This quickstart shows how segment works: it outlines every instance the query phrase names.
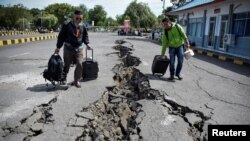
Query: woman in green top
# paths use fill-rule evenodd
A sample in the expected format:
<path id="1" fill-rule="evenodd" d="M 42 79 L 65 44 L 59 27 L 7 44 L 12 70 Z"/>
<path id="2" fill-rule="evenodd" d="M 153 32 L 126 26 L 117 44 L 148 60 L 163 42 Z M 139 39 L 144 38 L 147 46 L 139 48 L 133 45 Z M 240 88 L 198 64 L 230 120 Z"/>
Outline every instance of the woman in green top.
<path id="1" fill-rule="evenodd" d="M 175 23 L 172 23 L 169 18 L 164 18 L 162 21 L 163 26 L 164 30 L 162 37 L 162 55 L 165 55 L 166 49 L 168 46 L 169 48 L 170 66 L 170 78 L 167 79 L 170 80 L 174 80 L 174 75 L 178 77 L 179 81 L 180 80 L 183 78 L 180 74 L 182 68 L 183 60 L 183 46 L 185 41 L 186 43 L 186 48 L 190 48 L 190 45 L 187 37 L 182 27 L 179 25 Z M 175 72 L 175 57 L 176 55 L 178 59 L 178 63 Z"/>

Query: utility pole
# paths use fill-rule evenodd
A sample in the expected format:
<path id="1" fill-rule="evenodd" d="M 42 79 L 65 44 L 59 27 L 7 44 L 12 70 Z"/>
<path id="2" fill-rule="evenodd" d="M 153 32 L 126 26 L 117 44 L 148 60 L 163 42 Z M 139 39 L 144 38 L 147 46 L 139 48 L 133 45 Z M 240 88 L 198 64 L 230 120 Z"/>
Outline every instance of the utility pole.
<path id="1" fill-rule="evenodd" d="M 42 27 L 42 10 L 41 13 L 41 18 L 40 16 L 41 20 L 41 29 Z"/>
<path id="2" fill-rule="evenodd" d="M 165 0 L 160 0 L 163 1 L 163 9 L 162 13 L 164 14 L 165 4 Z"/>
<path id="3" fill-rule="evenodd" d="M 110 21 L 108 21 L 108 31 L 109 29 Z"/>
<path id="4" fill-rule="evenodd" d="M 24 30 L 24 17 L 22 18 L 23 20 L 22 19 L 23 23 L 22 21 L 23 26 L 23 32 Z"/>

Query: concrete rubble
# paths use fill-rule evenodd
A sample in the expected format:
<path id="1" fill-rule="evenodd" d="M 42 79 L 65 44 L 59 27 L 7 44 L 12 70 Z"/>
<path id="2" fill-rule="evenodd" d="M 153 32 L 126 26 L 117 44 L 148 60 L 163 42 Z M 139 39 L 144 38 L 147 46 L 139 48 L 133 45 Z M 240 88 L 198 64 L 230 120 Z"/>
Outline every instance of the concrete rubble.
<path id="1" fill-rule="evenodd" d="M 116 43 L 121 43 L 114 49 L 120 49 L 122 56 L 120 55 L 122 63 L 115 65 L 112 70 L 115 74 L 113 78 L 116 85 L 114 86 L 107 87 L 107 91 L 103 92 L 102 98 L 85 108 L 78 113 L 85 113 L 85 116 L 79 116 L 82 114 L 76 114 L 77 118 L 81 118 L 88 119 L 87 124 L 83 126 L 84 130 L 81 136 L 77 137 L 76 141 L 85 141 L 92 140 L 101 141 L 108 140 L 112 141 L 121 140 L 125 140 L 138 141 L 145 140 L 143 136 L 140 134 L 141 130 L 139 126 L 143 120 L 145 113 L 142 109 L 142 105 L 138 102 L 143 99 L 150 100 L 160 101 L 162 106 L 168 110 L 168 114 L 180 116 L 184 121 L 188 123 L 189 127 L 188 134 L 192 136 L 193 140 L 206 140 L 206 133 L 203 133 L 204 122 L 210 118 L 206 116 L 201 112 L 189 108 L 178 104 L 175 100 L 170 97 L 165 93 L 157 90 L 151 89 L 148 78 L 137 69 L 136 68 L 141 62 L 139 58 L 132 56 L 131 53 L 132 49 L 126 47 L 126 46 L 120 45 L 126 42 L 122 41 L 116 41 Z M 76 126 L 75 124 L 70 126 Z"/>
<path id="2" fill-rule="evenodd" d="M 6 122 L 6 125 L 2 126 L 2 130 L 3 132 L 2 137 L 6 139 L 4 140 L 9 140 L 16 139 L 16 137 L 11 134 L 17 134 L 15 135 L 20 136 L 19 139 L 25 141 L 30 141 L 33 136 L 37 136 L 43 133 L 43 128 L 44 124 L 51 124 L 54 122 L 53 115 L 52 113 L 51 115 L 52 105 L 52 104 L 56 102 L 57 100 L 57 96 L 47 103 L 42 104 L 38 106 L 33 109 L 33 113 L 28 117 L 25 118 L 21 120 L 19 124 L 15 123 L 12 126 Z M 8 136 L 11 135 L 13 136 Z"/>

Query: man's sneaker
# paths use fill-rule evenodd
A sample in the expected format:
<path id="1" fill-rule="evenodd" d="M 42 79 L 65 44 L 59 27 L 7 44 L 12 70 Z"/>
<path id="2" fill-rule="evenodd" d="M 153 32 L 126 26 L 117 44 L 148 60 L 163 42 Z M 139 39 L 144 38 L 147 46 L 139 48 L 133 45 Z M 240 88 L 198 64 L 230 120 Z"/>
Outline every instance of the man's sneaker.
<path id="1" fill-rule="evenodd" d="M 65 81 L 64 79 L 62 82 L 61 80 L 61 85 L 66 85 L 67 83 L 66 79 Z"/>
<path id="2" fill-rule="evenodd" d="M 67 78 L 66 80 L 67 76 L 68 75 L 63 74 L 63 78 L 61 82 L 62 85 L 66 85 L 67 83 Z"/>
<path id="3" fill-rule="evenodd" d="M 78 81 L 76 81 L 74 85 L 78 88 L 81 88 L 80 82 Z"/>
<path id="4" fill-rule="evenodd" d="M 173 75 L 172 77 L 171 75 L 168 79 L 169 81 L 173 81 L 174 79 Z"/>
<path id="5" fill-rule="evenodd" d="M 176 78 L 177 76 L 179 80 L 182 80 L 183 78 L 184 77 L 180 75 L 176 75 Z"/>

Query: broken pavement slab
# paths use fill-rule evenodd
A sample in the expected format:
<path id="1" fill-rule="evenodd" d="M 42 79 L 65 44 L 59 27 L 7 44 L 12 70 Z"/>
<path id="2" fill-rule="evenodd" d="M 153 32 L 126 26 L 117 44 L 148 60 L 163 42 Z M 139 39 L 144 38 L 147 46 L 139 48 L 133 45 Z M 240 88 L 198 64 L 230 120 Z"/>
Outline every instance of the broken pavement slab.
<path id="1" fill-rule="evenodd" d="M 94 118 L 93 114 L 92 114 L 88 112 L 80 112 L 76 113 L 76 116 L 84 118 L 91 120 L 94 120 Z"/>
<path id="2" fill-rule="evenodd" d="M 187 134 L 187 133 L 189 126 L 180 116 L 168 114 L 168 110 L 162 106 L 161 107 L 161 103 L 157 102 L 144 100 L 140 100 L 139 103 L 143 105 L 142 109 L 146 114 L 141 123 L 139 126 L 141 130 L 141 136 L 147 140 L 150 141 L 157 140 L 162 141 L 166 140 L 166 137 L 168 140 L 187 141 L 193 141 L 193 138 Z"/>
<path id="3" fill-rule="evenodd" d="M 197 123 L 201 122 L 202 120 L 200 117 L 193 113 L 187 113 L 185 116 L 190 124 L 195 125 Z"/>
<path id="4" fill-rule="evenodd" d="M 23 138 L 25 138 L 26 134 L 11 134 L 13 135 L 6 136 L 3 141 L 23 141 Z M 1 137 L 0 140 L 1 141 Z"/>
<path id="5" fill-rule="evenodd" d="M 83 127 L 87 124 L 88 120 L 84 118 L 80 117 L 79 118 L 78 117 L 74 126 L 79 127 Z"/>
<path id="6" fill-rule="evenodd" d="M 14 138 L 17 138 L 21 140 L 31 140 L 29 139 L 33 137 L 31 136 L 36 136 L 42 133 L 43 125 L 48 123 L 51 122 L 51 117 L 54 115 L 50 114 L 51 109 L 52 111 L 51 104 L 55 102 L 56 102 L 57 96 L 55 96 L 46 103 L 42 103 L 42 104 L 35 107 L 32 114 L 24 118 L 20 121 L 17 120 L 19 119 L 12 118 L 8 120 L 4 126 L 2 126 L 2 129 L 4 129 L 4 133 L 0 135 L 8 140 L 9 139 L 13 140 L 11 139 L 17 140 Z M 49 118 L 50 120 L 47 119 Z"/>
<path id="7" fill-rule="evenodd" d="M 128 140 L 137 140 L 141 139 L 158 140 L 163 140 L 167 137 L 171 136 L 173 140 L 182 140 L 186 139 L 191 140 L 197 140 L 204 138 L 198 128 L 202 128 L 203 124 L 202 123 L 208 119 L 201 111 L 193 110 L 188 107 L 178 104 L 176 100 L 161 92 L 151 89 L 147 77 L 137 69 L 132 67 L 137 63 L 127 64 L 127 59 L 123 59 L 121 64 L 113 66 L 113 71 L 115 74 L 114 80 L 117 81 L 116 87 L 109 87 L 108 91 L 104 92 L 102 98 L 83 110 L 85 111 L 92 112 L 95 117 L 94 121 L 89 120 L 84 128 L 92 132 L 84 133 L 76 140 L 82 140 L 87 137 L 94 139 L 102 139 L 115 140 L 119 139 Z M 202 120 L 195 121 L 194 125 L 190 123 L 188 119 L 192 122 L 193 116 L 190 117 L 191 113 L 196 115 Z M 121 136 L 117 136 L 117 131 L 112 130 L 114 128 L 122 128 Z M 174 134 L 179 127 L 183 132 L 178 134 Z M 149 108 L 148 106 L 150 102 L 155 103 L 159 103 Z M 123 58 L 137 58 L 130 55 L 127 55 Z M 126 101 L 121 101 L 121 96 L 125 97 Z M 119 98 L 119 102 L 114 102 L 115 98 Z M 166 136 L 164 136 L 162 130 L 167 132 Z M 144 100 L 147 104 L 139 103 Z M 153 109 L 153 111 L 148 111 L 148 109 Z M 111 130 L 106 130 L 112 126 Z M 151 130 L 155 130 L 152 135 Z M 150 121 L 146 121 L 148 117 Z M 149 128 L 149 124 L 153 124 Z M 200 127 L 196 127 L 196 125 L 200 125 Z M 152 116 L 151 113 L 155 113 Z M 186 118 L 186 114 L 189 114 Z M 157 126 L 154 129 L 153 126 Z M 168 128 L 169 125 L 172 128 Z M 186 134 L 183 134 L 184 131 Z"/>

